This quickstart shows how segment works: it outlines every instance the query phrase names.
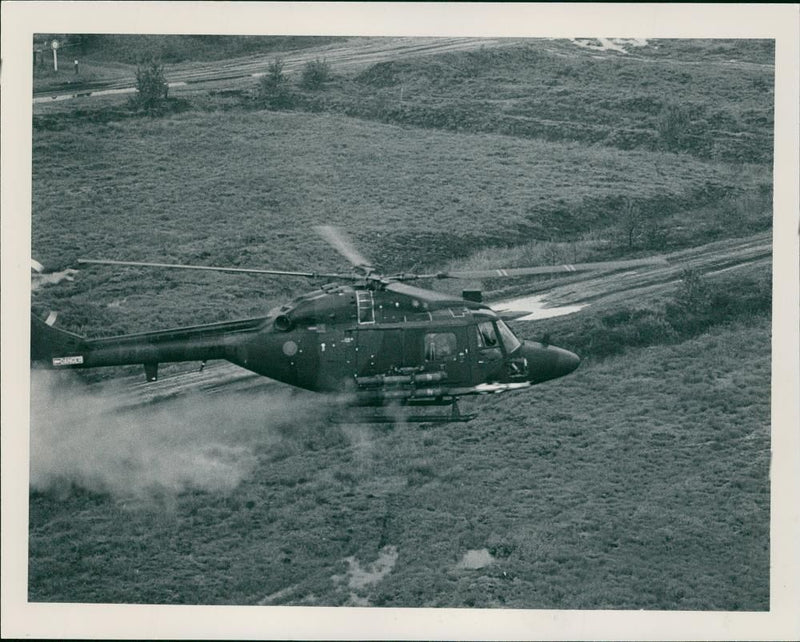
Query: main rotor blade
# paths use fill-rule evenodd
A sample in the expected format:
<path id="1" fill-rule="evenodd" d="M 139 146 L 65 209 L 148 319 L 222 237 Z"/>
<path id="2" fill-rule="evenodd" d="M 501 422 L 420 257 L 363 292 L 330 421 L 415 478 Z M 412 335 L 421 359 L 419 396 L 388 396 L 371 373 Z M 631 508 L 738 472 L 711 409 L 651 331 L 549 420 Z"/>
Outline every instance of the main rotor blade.
<path id="1" fill-rule="evenodd" d="M 79 264 L 93 264 L 159 268 L 193 270 L 272 275 L 285 276 L 293 276 L 309 278 L 330 278 L 356 280 L 363 278 L 352 274 L 337 274 L 287 271 L 251 268 L 239 268 L 175 264 L 144 262 L 109 260 L 77 259 Z"/>
<path id="2" fill-rule="evenodd" d="M 356 250 L 352 240 L 342 231 L 332 226 L 326 225 L 314 226 L 318 234 L 325 240 L 355 267 L 369 270 L 375 266 Z"/>
<path id="3" fill-rule="evenodd" d="M 525 267 L 515 268 L 456 271 L 417 275 L 403 275 L 403 279 L 442 279 L 451 278 L 466 279 L 497 278 L 577 272 L 582 271 L 606 271 L 652 265 L 664 265 L 668 262 L 662 257 L 652 257 L 652 258 L 623 261 L 616 261 L 546 266 Z"/>

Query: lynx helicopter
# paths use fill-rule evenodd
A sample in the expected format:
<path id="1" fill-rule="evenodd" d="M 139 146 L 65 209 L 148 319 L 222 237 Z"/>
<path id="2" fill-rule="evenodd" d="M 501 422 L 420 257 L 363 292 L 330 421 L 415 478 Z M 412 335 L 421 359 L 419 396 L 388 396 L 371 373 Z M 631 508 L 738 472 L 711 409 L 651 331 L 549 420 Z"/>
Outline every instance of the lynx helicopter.
<path id="1" fill-rule="evenodd" d="M 56 315 L 52 312 L 44 319 L 31 315 L 31 359 L 53 369 L 63 369 L 142 364 L 147 381 L 156 381 L 159 363 L 223 359 L 263 376 L 312 392 L 342 394 L 348 405 L 381 408 L 392 405 L 407 407 L 450 406 L 449 415 L 422 414 L 404 417 L 405 421 L 468 421 L 476 415 L 460 413 L 457 402 L 460 397 L 518 390 L 570 374 L 581 362 L 576 354 L 546 343 L 520 340 L 497 312 L 481 301 L 480 291 L 465 290 L 460 297 L 418 287 L 407 282 L 441 279 L 475 279 L 550 274 L 591 270 L 606 271 L 664 262 L 661 258 L 571 265 L 413 274 L 382 275 L 355 248 L 349 238 L 333 227 L 319 226 L 316 231 L 354 267 L 352 273 L 322 273 L 92 259 L 77 259 L 80 265 L 106 265 L 181 270 L 199 270 L 326 279 L 327 283 L 259 317 L 104 338 L 90 339 L 54 327 Z M 363 420 L 370 422 L 394 421 L 393 415 L 373 414 Z M 35 271 L 42 273 L 41 265 L 34 263 Z"/>

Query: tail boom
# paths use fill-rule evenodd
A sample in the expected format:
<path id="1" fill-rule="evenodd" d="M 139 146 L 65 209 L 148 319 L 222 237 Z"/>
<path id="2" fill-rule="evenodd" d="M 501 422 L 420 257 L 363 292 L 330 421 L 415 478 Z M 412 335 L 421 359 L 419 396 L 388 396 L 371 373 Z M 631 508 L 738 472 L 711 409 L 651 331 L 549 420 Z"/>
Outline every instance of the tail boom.
<path id="1" fill-rule="evenodd" d="M 76 334 L 52 327 L 53 314 L 46 322 L 32 315 L 31 322 L 31 360 L 52 368 L 80 368 L 140 364 L 144 364 L 152 369 L 154 365 L 163 362 L 200 361 L 235 357 L 238 348 L 246 338 L 247 334 L 259 328 L 265 322 L 262 318 L 189 327 L 172 330 L 125 335 L 107 338 L 87 339 Z"/>

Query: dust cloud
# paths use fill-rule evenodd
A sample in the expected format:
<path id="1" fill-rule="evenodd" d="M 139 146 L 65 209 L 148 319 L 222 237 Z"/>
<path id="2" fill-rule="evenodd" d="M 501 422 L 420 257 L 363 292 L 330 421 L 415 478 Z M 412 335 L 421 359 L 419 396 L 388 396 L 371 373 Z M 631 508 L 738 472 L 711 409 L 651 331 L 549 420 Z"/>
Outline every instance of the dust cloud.
<path id="1" fill-rule="evenodd" d="M 228 491 L 240 484 L 256 467 L 258 449 L 277 443 L 289 425 L 320 420 L 324 411 L 321 405 L 279 389 L 255 394 L 238 392 L 207 395 L 189 393 L 182 397 L 147 405 L 124 407 L 119 383 L 87 385 L 73 374 L 34 370 L 31 374 L 30 483 L 34 490 L 68 493 L 75 486 L 95 492 L 107 492 L 119 498 L 145 498 L 189 490 Z"/>

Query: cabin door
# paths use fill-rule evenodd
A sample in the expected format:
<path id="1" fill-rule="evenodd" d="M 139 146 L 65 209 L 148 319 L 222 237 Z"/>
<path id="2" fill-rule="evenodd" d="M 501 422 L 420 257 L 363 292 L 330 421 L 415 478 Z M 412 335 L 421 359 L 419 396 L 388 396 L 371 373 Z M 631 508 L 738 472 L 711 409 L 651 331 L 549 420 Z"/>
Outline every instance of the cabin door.
<path id="1" fill-rule="evenodd" d="M 469 350 L 466 328 L 462 327 L 445 327 L 437 330 L 421 333 L 422 360 L 426 371 L 444 370 L 447 375 L 446 384 L 451 385 L 468 385 L 472 384 Z"/>
<path id="2" fill-rule="evenodd" d="M 356 347 L 356 359 L 358 376 L 370 376 L 380 374 L 388 374 L 395 370 L 404 366 L 404 344 L 403 329 L 365 329 L 359 328 L 357 332 Z"/>
<path id="3" fill-rule="evenodd" d="M 328 391 L 340 390 L 353 380 L 356 373 L 356 353 L 355 339 L 352 332 L 343 332 L 339 330 L 318 332 L 316 336 L 318 349 L 319 370 L 317 384 L 319 390 Z"/>

